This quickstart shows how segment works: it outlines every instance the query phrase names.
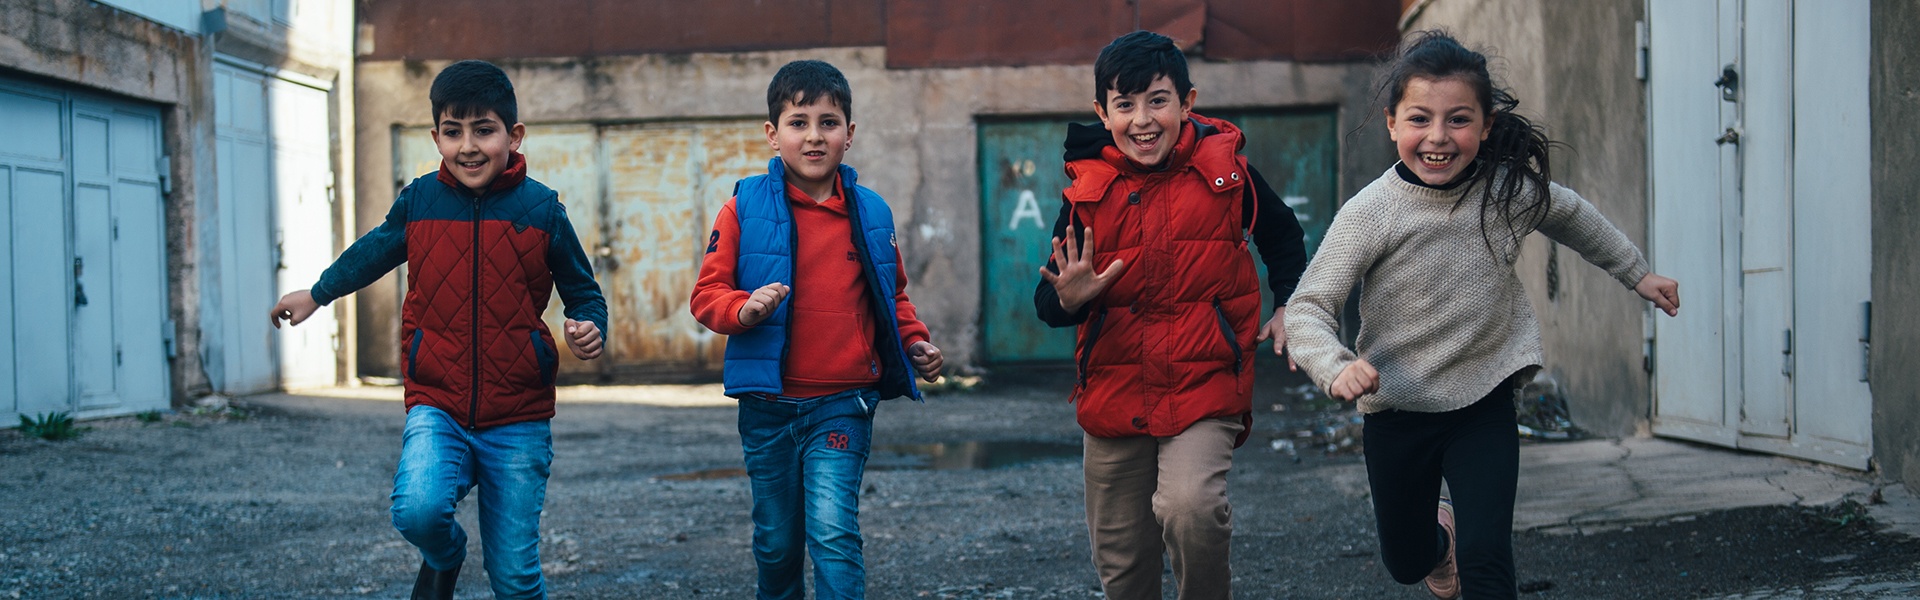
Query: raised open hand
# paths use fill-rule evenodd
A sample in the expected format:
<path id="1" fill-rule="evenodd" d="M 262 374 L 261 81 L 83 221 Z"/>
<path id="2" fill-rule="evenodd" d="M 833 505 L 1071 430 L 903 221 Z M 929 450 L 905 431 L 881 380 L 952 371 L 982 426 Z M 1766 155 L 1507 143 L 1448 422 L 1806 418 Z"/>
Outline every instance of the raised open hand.
<path id="1" fill-rule="evenodd" d="M 1096 252 L 1093 232 L 1090 227 L 1085 229 L 1084 241 L 1076 233 L 1075 228 L 1068 226 L 1066 242 L 1054 237 L 1051 242 L 1053 263 L 1059 268 L 1057 273 L 1043 266 L 1039 269 L 1043 280 L 1052 285 L 1056 290 L 1061 306 L 1069 312 L 1075 312 L 1110 286 L 1126 271 L 1127 263 L 1121 259 L 1115 259 L 1102 271 L 1096 272 L 1093 263 Z"/>

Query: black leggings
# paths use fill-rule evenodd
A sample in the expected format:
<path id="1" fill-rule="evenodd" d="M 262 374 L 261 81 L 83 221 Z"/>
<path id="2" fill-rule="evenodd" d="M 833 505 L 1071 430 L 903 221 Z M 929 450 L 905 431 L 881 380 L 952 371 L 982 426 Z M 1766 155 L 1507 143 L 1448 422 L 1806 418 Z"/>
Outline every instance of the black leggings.
<path id="1" fill-rule="evenodd" d="M 1383 564 L 1395 580 L 1407 585 L 1422 581 L 1446 555 L 1447 547 L 1445 532 L 1438 527 L 1436 513 L 1442 477 L 1446 480 L 1455 507 L 1457 558 L 1463 597 L 1472 600 L 1497 600 L 1517 597 L 1511 536 L 1518 467 L 1518 440 L 1511 382 L 1506 382 L 1468 407 L 1444 413 L 1424 413 L 1389 410 L 1364 416 L 1364 450 L 1378 529 Z"/>

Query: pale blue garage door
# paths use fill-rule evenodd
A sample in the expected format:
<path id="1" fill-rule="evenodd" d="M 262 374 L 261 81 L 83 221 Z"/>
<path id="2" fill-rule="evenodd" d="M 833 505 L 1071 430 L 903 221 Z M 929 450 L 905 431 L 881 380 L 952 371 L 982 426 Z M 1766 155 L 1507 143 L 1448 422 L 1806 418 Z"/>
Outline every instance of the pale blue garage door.
<path id="1" fill-rule="evenodd" d="M 0 78 L 0 158 L 0 421 L 17 422 L 16 416 L 68 412 L 83 416 L 120 414 L 168 407 L 167 350 L 163 336 L 166 301 L 160 113 L 156 108 Z"/>

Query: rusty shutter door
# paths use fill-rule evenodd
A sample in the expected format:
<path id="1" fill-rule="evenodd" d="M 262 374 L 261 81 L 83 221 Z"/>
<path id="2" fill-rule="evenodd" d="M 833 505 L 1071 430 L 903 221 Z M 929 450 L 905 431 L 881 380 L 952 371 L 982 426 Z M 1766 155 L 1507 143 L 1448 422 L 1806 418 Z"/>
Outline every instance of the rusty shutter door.
<path id="1" fill-rule="evenodd" d="M 609 305 L 608 355 L 588 363 L 561 351 L 561 383 L 641 379 L 656 380 L 717 373 L 723 364 L 725 339 L 708 331 L 691 317 L 688 303 L 709 227 L 738 179 L 763 172 L 770 152 L 759 121 L 741 120 L 604 125 L 588 124 L 530 125 L 522 150 L 528 157 L 529 176 L 556 190 L 587 253 L 594 258 L 595 274 Z M 396 130 L 396 176 L 401 183 L 438 168 L 439 157 L 426 126 Z M 544 317 L 558 337 L 565 316 L 556 294 Z"/>

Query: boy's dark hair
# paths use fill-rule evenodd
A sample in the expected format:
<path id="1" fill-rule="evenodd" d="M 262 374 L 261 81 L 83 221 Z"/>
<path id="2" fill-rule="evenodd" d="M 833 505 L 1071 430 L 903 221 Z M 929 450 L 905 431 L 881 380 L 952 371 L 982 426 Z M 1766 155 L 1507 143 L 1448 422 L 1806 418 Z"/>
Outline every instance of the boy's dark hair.
<path id="1" fill-rule="evenodd" d="M 1549 156 L 1552 145 L 1543 128 L 1515 112 L 1519 102 L 1508 91 L 1494 84 L 1485 54 L 1466 48 L 1445 31 L 1429 30 L 1412 33 L 1382 77 L 1375 97 L 1385 99 L 1385 110 L 1392 114 L 1405 92 L 1407 82 L 1414 77 L 1460 81 L 1472 88 L 1488 121 L 1489 132 L 1475 159 L 1480 165 L 1467 187 L 1469 195 L 1477 187 L 1481 194 L 1480 227 L 1489 251 L 1493 250 L 1488 229 L 1489 212 L 1493 211 L 1517 249 L 1524 234 L 1540 224 L 1547 214 L 1551 176 Z"/>
<path id="2" fill-rule="evenodd" d="M 1192 86 L 1185 56 L 1171 38 L 1154 32 L 1141 30 L 1123 35 L 1115 39 L 1102 49 L 1095 64 L 1095 82 L 1096 102 L 1105 107 L 1109 89 L 1124 95 L 1138 93 L 1147 89 L 1155 78 L 1163 75 L 1171 79 L 1180 102 L 1184 102 Z"/>
<path id="3" fill-rule="evenodd" d="M 512 83 L 504 72 L 493 64 L 479 60 L 463 60 L 447 66 L 435 78 L 430 90 L 430 100 L 436 125 L 443 116 L 462 119 L 492 111 L 509 127 L 517 123 L 517 103 Z"/>
<path id="4" fill-rule="evenodd" d="M 817 60 L 797 60 L 784 65 L 775 75 L 769 85 L 767 92 L 769 122 L 778 122 L 782 111 L 789 101 L 798 106 L 808 105 L 824 97 L 840 108 L 847 120 L 852 121 L 852 102 L 850 85 L 840 70 L 828 63 Z"/>

